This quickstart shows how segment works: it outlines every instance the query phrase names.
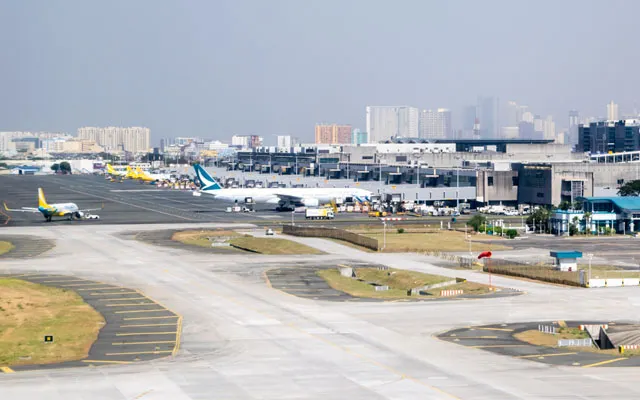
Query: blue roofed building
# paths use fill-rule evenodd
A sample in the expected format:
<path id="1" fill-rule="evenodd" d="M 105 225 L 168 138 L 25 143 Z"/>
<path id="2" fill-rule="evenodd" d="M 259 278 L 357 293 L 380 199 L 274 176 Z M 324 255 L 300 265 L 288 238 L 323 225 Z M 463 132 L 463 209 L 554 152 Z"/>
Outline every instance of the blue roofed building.
<path id="1" fill-rule="evenodd" d="M 626 196 L 624 197 L 582 197 L 577 199 L 583 204 L 582 210 L 556 210 L 552 215 L 550 222 L 553 232 L 560 235 L 569 235 L 572 226 L 579 232 L 589 232 L 593 234 L 601 234 L 610 231 L 614 231 L 618 233 L 627 233 L 640 231 L 640 197 L 632 196 Z"/>

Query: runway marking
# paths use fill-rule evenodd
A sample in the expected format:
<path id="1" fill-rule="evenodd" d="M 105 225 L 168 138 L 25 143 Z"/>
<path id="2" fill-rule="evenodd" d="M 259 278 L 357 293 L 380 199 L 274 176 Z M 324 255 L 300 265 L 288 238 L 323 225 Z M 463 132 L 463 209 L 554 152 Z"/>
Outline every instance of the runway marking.
<path id="1" fill-rule="evenodd" d="M 163 319 L 176 318 L 180 318 L 176 315 L 171 315 L 173 316 L 160 316 L 140 317 L 136 317 L 124 318 L 122 319 L 126 321 L 131 320 L 138 320 L 157 319 Z"/>
<path id="2" fill-rule="evenodd" d="M 152 392 L 153 392 L 153 389 L 149 389 L 141 393 L 135 397 L 134 396 L 134 400 L 137 400 L 143 397 Z"/>
<path id="3" fill-rule="evenodd" d="M 58 283 L 77 282 L 87 282 L 87 280 L 81 279 L 73 279 L 69 280 L 59 280 L 43 281 L 39 283 Z"/>
<path id="4" fill-rule="evenodd" d="M 108 284 L 102 284 L 94 282 L 92 282 L 90 283 L 73 284 L 67 285 L 59 285 L 57 286 L 66 287 L 78 287 L 96 285 L 104 286 Z M 73 290 L 81 291 L 88 290 L 92 290 L 92 288 L 86 288 L 84 289 L 75 289 Z"/>
<path id="5" fill-rule="evenodd" d="M 118 307 L 137 306 L 152 305 L 156 305 L 158 304 L 153 302 L 150 302 L 146 303 L 135 303 L 115 304 L 108 304 L 104 306 L 106 307 Z"/>
<path id="6" fill-rule="evenodd" d="M 166 344 L 175 343 L 175 341 L 171 340 L 169 341 L 154 341 L 138 342 L 134 342 L 112 343 L 113 346 L 132 345 L 154 344 Z"/>
<path id="7" fill-rule="evenodd" d="M 394 368 L 379 362 L 369 357 L 356 352 L 349 348 L 341 346 L 334 342 L 322 337 L 309 332 L 291 323 L 286 323 L 289 327 L 312 338 L 325 343 L 344 352 L 352 355 L 374 365 L 384 369 L 398 376 L 402 379 L 406 379 L 425 387 L 431 390 L 456 400 L 461 400 L 460 398 L 437 387 L 425 383 L 420 380 L 409 375 L 407 375 Z M 272 316 L 260 310 L 247 305 L 232 297 L 224 295 L 196 281 L 195 280 L 192 284 L 200 287 L 207 291 L 225 299 L 242 307 L 253 311 L 267 318 L 274 319 Z"/>
<path id="8" fill-rule="evenodd" d="M 125 361 L 105 360 L 82 360 L 83 363 L 101 363 L 120 364 L 128 364 L 133 363 L 129 361 Z"/>
<path id="9" fill-rule="evenodd" d="M 129 352 L 109 353 L 105 353 L 106 356 L 110 356 L 129 355 L 152 354 L 161 354 L 172 353 L 172 351 L 170 350 L 164 350 L 160 351 L 154 351 L 134 352 Z"/>
<path id="10" fill-rule="evenodd" d="M 166 326 L 176 326 L 177 322 L 173 322 L 175 323 L 170 323 L 150 324 L 140 324 L 124 325 L 120 325 L 120 328 L 129 327 L 147 327 Z"/>
<path id="11" fill-rule="evenodd" d="M 556 353 L 540 354 L 536 354 L 520 356 L 514 357 L 517 358 L 538 358 L 552 357 L 559 356 L 574 355 L 578 353 L 574 352 L 569 352 L 567 353 Z"/>
<path id="12" fill-rule="evenodd" d="M 476 327 L 472 329 L 478 330 L 482 330 L 497 331 L 512 332 L 513 330 L 514 329 L 500 328 L 492 328 L 488 327 L 480 328 Z"/>
<path id="13" fill-rule="evenodd" d="M 172 356 L 175 356 L 178 352 L 180 347 L 183 319 L 182 315 L 175 312 L 166 307 L 159 302 L 155 300 L 154 301 L 162 307 L 163 307 L 168 311 L 172 313 L 178 317 L 176 326 L 176 330 L 175 345 L 171 353 Z M 136 291 L 142 296 L 144 295 L 138 290 Z"/>
<path id="14" fill-rule="evenodd" d="M 506 344 L 504 345 L 484 345 L 468 346 L 466 347 L 473 348 L 497 348 L 516 347 L 523 347 L 532 346 L 534 345 L 516 344 L 512 345 Z"/>
<path id="15" fill-rule="evenodd" d="M 162 308 L 164 309 L 152 310 L 138 310 L 118 311 L 113 312 L 116 314 L 137 313 L 154 312 L 170 312 L 169 310 Z"/>
<path id="16" fill-rule="evenodd" d="M 139 294 L 136 292 L 116 291 L 118 292 L 114 292 L 96 293 L 92 293 L 89 295 L 94 296 L 110 295 L 119 294 Z"/>
<path id="17" fill-rule="evenodd" d="M 107 284 L 102 284 L 102 285 L 95 287 L 86 288 L 76 289 L 73 290 L 77 291 L 88 291 L 92 290 L 96 291 L 103 290 L 109 290 L 118 289 L 116 288 L 118 287 L 110 286 Z M 85 285 L 80 285 L 83 286 L 87 286 Z"/>
<path id="18" fill-rule="evenodd" d="M 148 299 L 145 297 L 132 297 L 128 298 L 118 298 L 100 299 L 96 299 L 99 301 L 116 301 L 135 300 L 139 300 Z"/>
<path id="19" fill-rule="evenodd" d="M 477 336 L 471 337 L 459 336 L 455 336 L 456 339 L 496 339 L 508 339 L 506 338 L 500 338 L 496 336 Z"/>
<path id="20" fill-rule="evenodd" d="M 68 188 L 63 189 L 71 191 L 78 193 L 94 197 L 101 198 L 101 199 L 115 202 L 146 210 L 166 215 L 173 217 L 187 220 L 191 221 L 195 221 L 195 219 L 168 213 L 160 211 L 134 204 L 110 198 L 89 193 Z"/>
<path id="21" fill-rule="evenodd" d="M 582 366 L 582 368 L 587 368 L 594 367 L 607 364 L 616 362 L 628 359 L 624 357 L 622 358 L 612 359 L 599 362 Z"/>
<path id="22" fill-rule="evenodd" d="M 1 372 L 9 374 L 11 373 L 15 373 L 15 371 L 9 367 L 7 366 L 2 366 L 1 368 L 0 366 L 0 371 L 3 371 Z"/>
<path id="23" fill-rule="evenodd" d="M 117 333 L 114 335 L 118 337 L 123 336 L 128 336 L 149 335 L 170 335 L 168 334 L 174 335 L 178 332 L 174 331 L 172 332 L 144 332 L 124 333 Z"/>

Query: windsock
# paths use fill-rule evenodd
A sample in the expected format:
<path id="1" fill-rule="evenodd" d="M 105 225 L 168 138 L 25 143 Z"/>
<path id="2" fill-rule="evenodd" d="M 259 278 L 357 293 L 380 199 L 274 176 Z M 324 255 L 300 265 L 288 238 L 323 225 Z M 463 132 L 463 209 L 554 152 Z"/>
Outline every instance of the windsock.
<path id="1" fill-rule="evenodd" d="M 478 259 L 486 258 L 490 258 L 492 254 L 491 251 L 484 251 L 478 255 Z"/>

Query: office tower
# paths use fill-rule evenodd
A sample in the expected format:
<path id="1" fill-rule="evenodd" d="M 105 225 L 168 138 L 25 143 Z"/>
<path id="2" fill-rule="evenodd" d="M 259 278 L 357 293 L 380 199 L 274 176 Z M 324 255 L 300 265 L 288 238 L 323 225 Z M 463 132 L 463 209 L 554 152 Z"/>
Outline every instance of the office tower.
<path id="1" fill-rule="evenodd" d="M 452 136 L 451 131 L 451 110 L 441 108 L 436 110 L 421 110 L 419 117 L 419 137 L 427 139 L 438 139 L 449 138 Z"/>
<path id="2" fill-rule="evenodd" d="M 462 111 L 462 131 L 464 137 L 472 137 L 472 131 L 473 133 L 476 117 L 476 106 L 465 106 Z"/>
<path id="3" fill-rule="evenodd" d="M 569 124 L 568 131 L 565 137 L 565 141 L 569 144 L 574 144 L 578 143 L 578 136 L 579 116 L 579 112 L 576 110 L 570 110 L 569 113 Z"/>
<path id="4" fill-rule="evenodd" d="M 534 131 L 534 135 L 533 139 L 542 139 L 544 136 L 544 122 L 541 117 L 540 115 L 534 115 L 533 125 Z"/>
<path id="5" fill-rule="evenodd" d="M 357 145 L 368 143 L 368 133 L 357 128 L 353 130 L 352 135 L 352 144 Z"/>
<path id="6" fill-rule="evenodd" d="M 607 119 L 611 121 L 617 121 L 619 117 L 618 109 L 618 105 L 611 101 L 607 106 Z"/>
<path id="7" fill-rule="evenodd" d="M 419 115 L 418 109 L 414 107 L 404 106 L 366 106 L 366 130 L 369 135 L 369 143 L 375 143 L 388 140 L 395 136 L 404 137 L 418 137 Z"/>
<path id="8" fill-rule="evenodd" d="M 317 124 L 315 127 L 315 144 L 347 144 L 351 143 L 352 130 L 350 125 L 324 124 Z"/>
<path id="9" fill-rule="evenodd" d="M 498 137 L 499 118 L 498 105 L 498 99 L 493 97 L 484 97 L 480 96 L 478 99 L 477 118 L 479 119 L 480 127 L 480 134 L 482 138 L 494 138 Z"/>
<path id="10" fill-rule="evenodd" d="M 147 152 L 150 148 L 150 132 L 149 128 L 143 127 L 83 127 L 78 129 L 78 139 L 84 139 L 91 140 L 101 146 L 107 151 L 118 151 L 120 150 L 134 153 Z"/>
<path id="11" fill-rule="evenodd" d="M 232 135 L 231 145 L 234 146 L 244 148 L 255 148 L 261 146 L 263 138 L 257 135 Z"/>
<path id="12" fill-rule="evenodd" d="M 516 102 L 512 101 L 508 101 L 505 107 L 505 117 L 504 119 L 506 127 L 513 127 L 517 126 L 521 119 L 520 109 Z"/>
<path id="13" fill-rule="evenodd" d="M 523 113 L 522 118 L 522 122 L 532 123 L 533 125 L 534 120 L 534 116 L 531 112 L 527 111 Z"/>

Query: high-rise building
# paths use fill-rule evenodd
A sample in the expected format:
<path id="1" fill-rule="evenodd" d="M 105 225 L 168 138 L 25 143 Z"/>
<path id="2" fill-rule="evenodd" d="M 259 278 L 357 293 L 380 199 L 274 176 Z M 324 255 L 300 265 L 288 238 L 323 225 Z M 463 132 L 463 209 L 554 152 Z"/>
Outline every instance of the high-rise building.
<path id="1" fill-rule="evenodd" d="M 607 106 L 607 119 L 611 121 L 617 121 L 619 117 L 618 109 L 618 105 L 611 101 Z"/>
<path id="2" fill-rule="evenodd" d="M 369 143 L 375 143 L 387 140 L 395 136 L 402 137 L 418 137 L 419 115 L 418 109 L 414 107 L 404 106 L 366 106 L 366 130 L 369 135 Z"/>
<path id="3" fill-rule="evenodd" d="M 352 135 L 352 144 L 357 145 L 368 143 L 368 133 L 357 128 L 353 130 Z"/>
<path id="4" fill-rule="evenodd" d="M 234 146 L 244 148 L 254 148 L 258 147 L 262 145 L 262 137 L 255 135 L 232 135 L 231 145 Z"/>
<path id="5" fill-rule="evenodd" d="M 473 132 L 476 118 L 477 106 L 465 106 L 462 111 L 462 131 L 464 137 L 472 137 Z"/>
<path id="6" fill-rule="evenodd" d="M 636 151 L 640 150 L 640 122 L 637 120 L 620 121 L 614 120 L 593 122 L 587 125 L 579 124 L 579 139 L 577 151 L 582 152 L 589 152 L 593 154 L 599 154 Z"/>
<path id="7" fill-rule="evenodd" d="M 451 111 L 447 109 L 441 108 L 436 110 L 421 110 L 419 117 L 419 137 L 429 139 L 438 139 L 451 138 L 452 134 L 451 117 Z"/>
<path id="8" fill-rule="evenodd" d="M 546 140 L 555 140 L 556 138 L 556 132 L 555 123 L 553 120 L 552 116 L 548 116 L 543 122 L 543 138 Z"/>
<path id="9" fill-rule="evenodd" d="M 277 138 L 277 147 L 280 148 L 289 148 L 293 146 L 293 141 L 291 136 L 289 135 L 278 135 Z"/>
<path id="10" fill-rule="evenodd" d="M 565 141 L 569 144 L 578 144 L 578 136 L 579 116 L 579 112 L 576 110 L 570 110 L 569 113 L 569 125 L 567 134 L 565 136 Z"/>
<path id="11" fill-rule="evenodd" d="M 484 97 L 480 96 L 478 99 L 477 118 L 479 119 L 480 127 L 480 136 L 483 138 L 497 138 L 499 133 L 499 113 L 498 109 L 499 103 L 497 98 L 491 97 Z"/>
<path id="12" fill-rule="evenodd" d="M 107 151 L 125 151 L 135 153 L 148 152 L 150 148 L 150 132 L 149 128 L 143 127 L 83 127 L 78 129 L 78 138 L 91 140 L 101 146 Z"/>
<path id="13" fill-rule="evenodd" d="M 352 130 L 350 125 L 324 124 L 317 124 L 315 127 L 315 144 L 347 144 L 351 143 Z"/>

